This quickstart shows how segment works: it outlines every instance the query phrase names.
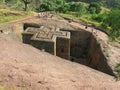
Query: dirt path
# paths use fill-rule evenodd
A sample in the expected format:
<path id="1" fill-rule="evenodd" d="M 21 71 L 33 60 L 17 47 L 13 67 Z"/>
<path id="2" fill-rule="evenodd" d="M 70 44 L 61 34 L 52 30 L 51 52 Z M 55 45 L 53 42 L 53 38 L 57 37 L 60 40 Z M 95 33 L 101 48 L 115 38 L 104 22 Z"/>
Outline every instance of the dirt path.
<path id="1" fill-rule="evenodd" d="M 24 21 L 29 21 L 27 20 L 32 19 L 36 17 L 37 17 L 37 13 L 35 13 L 31 16 L 28 16 L 20 19 L 14 20 L 8 22 L 2 23 L 0 23 L 0 25 L 9 24 L 15 24 L 20 23 Z"/>

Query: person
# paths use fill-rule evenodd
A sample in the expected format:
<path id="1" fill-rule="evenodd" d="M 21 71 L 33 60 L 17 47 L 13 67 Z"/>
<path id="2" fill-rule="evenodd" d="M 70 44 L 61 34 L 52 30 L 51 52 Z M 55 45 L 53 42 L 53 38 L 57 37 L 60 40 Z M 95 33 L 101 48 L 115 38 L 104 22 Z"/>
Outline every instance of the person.
<path id="1" fill-rule="evenodd" d="M 38 13 L 38 17 L 41 18 L 41 13 Z"/>
<path id="2" fill-rule="evenodd" d="M 73 20 L 68 20 L 69 23 L 73 22 L 71 21 Z"/>
<path id="3" fill-rule="evenodd" d="M 91 30 L 93 33 L 93 28 Z"/>
<path id="4" fill-rule="evenodd" d="M 53 14 L 50 14 L 50 18 L 54 17 L 53 16 Z"/>
<path id="5" fill-rule="evenodd" d="M 1 33 L 3 33 L 3 30 L 0 30 Z"/>
<path id="6" fill-rule="evenodd" d="M 88 27 L 88 25 L 86 23 L 85 29 L 89 28 Z"/>

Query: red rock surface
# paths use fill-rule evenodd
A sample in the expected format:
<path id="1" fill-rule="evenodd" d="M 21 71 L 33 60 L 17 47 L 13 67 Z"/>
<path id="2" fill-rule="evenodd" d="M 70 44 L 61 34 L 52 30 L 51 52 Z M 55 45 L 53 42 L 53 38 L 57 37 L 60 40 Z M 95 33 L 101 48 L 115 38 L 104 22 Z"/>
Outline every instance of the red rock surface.
<path id="1" fill-rule="evenodd" d="M 12 86 L 17 88 L 21 90 L 119 90 L 120 88 L 120 82 L 115 82 L 115 81 L 114 77 L 108 75 L 101 72 L 97 71 L 85 66 L 75 63 L 59 58 L 44 52 L 42 52 L 28 45 L 23 44 L 19 42 L 13 40 L 6 35 L 2 34 L 0 34 L 0 85 Z"/>
<path id="2" fill-rule="evenodd" d="M 15 87 L 21 90 L 119 90 L 120 88 L 120 81 L 116 82 L 115 81 L 114 77 L 108 75 L 98 71 L 92 69 L 83 65 L 82 65 L 65 60 L 58 57 L 56 57 L 44 52 L 42 52 L 28 45 L 22 44 L 19 39 L 18 34 L 22 31 L 20 31 L 22 27 L 21 28 L 17 28 L 16 24 L 28 21 L 29 23 L 30 19 L 25 19 L 25 21 L 23 20 L 8 23 L 10 27 L 6 26 L 6 24 L 2 26 L 2 23 L 0 26 L 4 27 L 6 31 L 3 31 L 7 33 L 6 35 L 2 34 L 0 34 L 0 85 L 4 85 L 12 87 Z M 107 50 L 108 48 L 110 53 L 109 55 L 110 61 L 109 59 L 109 64 L 114 67 L 119 61 L 120 54 L 119 53 L 120 49 L 117 48 L 110 45 L 108 45 Z M 62 27 L 62 25 L 69 27 L 68 26 L 67 21 L 63 20 L 59 21 L 61 22 L 53 23 L 57 21 L 48 20 L 44 19 L 46 20 L 37 19 L 37 17 L 34 21 L 32 17 L 31 21 L 35 22 L 39 21 L 47 26 L 50 25 Z M 105 34 L 98 31 L 98 35 L 97 37 L 102 40 L 106 44 L 107 44 L 108 38 Z M 83 27 L 79 24 L 72 22 L 71 25 L 82 28 Z M 9 33 L 9 30 L 14 32 L 14 29 L 11 24 L 15 25 L 15 32 L 13 33 Z M 88 30 L 89 32 L 89 27 Z M 18 38 L 15 37 L 17 36 Z"/>

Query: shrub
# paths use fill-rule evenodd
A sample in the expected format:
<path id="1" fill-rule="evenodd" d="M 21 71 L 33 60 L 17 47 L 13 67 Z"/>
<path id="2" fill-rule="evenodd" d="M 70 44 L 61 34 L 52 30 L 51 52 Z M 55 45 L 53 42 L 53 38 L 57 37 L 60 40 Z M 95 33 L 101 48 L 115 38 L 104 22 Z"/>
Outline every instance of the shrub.
<path id="1" fill-rule="evenodd" d="M 106 14 L 93 14 L 91 18 L 93 19 L 91 20 L 94 20 L 98 22 L 103 22 L 106 18 L 107 17 Z"/>
<path id="2" fill-rule="evenodd" d="M 64 12 L 63 8 L 64 10 L 65 1 L 63 0 L 43 0 L 42 4 L 38 7 L 40 8 L 37 8 L 37 11 L 55 11 L 61 9 L 59 10 L 63 10 Z M 59 8 L 59 9 L 58 9 L 58 8 Z"/>
<path id="3" fill-rule="evenodd" d="M 120 80 L 120 63 L 116 65 L 114 69 L 114 70 L 116 73 L 115 78 L 117 79 L 115 80 Z"/>
<path id="4" fill-rule="evenodd" d="M 91 14 L 95 14 L 96 12 L 96 8 L 95 7 L 91 7 L 90 9 L 89 7 L 89 11 Z"/>
<path id="5" fill-rule="evenodd" d="M 120 37 L 120 10 L 116 9 L 111 11 L 110 11 L 108 15 L 107 14 L 107 18 L 102 22 L 105 24 L 109 27 L 110 27 L 109 33 L 113 39 L 118 38 Z"/>
<path id="6" fill-rule="evenodd" d="M 69 6 L 68 4 L 63 5 L 65 6 L 61 6 L 56 9 L 56 11 L 62 12 L 63 13 L 67 13 L 68 12 L 70 7 Z"/>
<path id="7" fill-rule="evenodd" d="M 92 3 L 90 3 L 88 10 L 91 14 L 93 14 L 93 10 L 95 13 L 97 13 L 97 14 L 100 13 L 101 10 L 101 5 L 98 2 L 92 2 Z M 94 10 L 95 10 L 95 11 Z"/>

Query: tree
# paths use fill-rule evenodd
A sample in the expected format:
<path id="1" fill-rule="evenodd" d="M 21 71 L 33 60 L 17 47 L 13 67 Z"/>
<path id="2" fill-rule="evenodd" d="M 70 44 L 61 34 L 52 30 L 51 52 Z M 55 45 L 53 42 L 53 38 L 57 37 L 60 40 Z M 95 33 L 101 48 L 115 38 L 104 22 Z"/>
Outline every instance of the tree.
<path id="1" fill-rule="evenodd" d="M 91 14 L 95 14 L 96 12 L 96 8 L 95 7 L 91 7 L 90 9 L 89 7 L 89 11 Z"/>
<path id="2" fill-rule="evenodd" d="M 22 0 L 22 1 L 24 4 L 25 5 L 24 10 L 27 11 L 28 9 L 28 5 L 30 4 L 31 0 Z"/>
<path id="3" fill-rule="evenodd" d="M 113 39 L 120 37 L 120 10 L 119 9 L 115 9 L 111 11 L 108 15 L 108 16 L 104 22 L 107 26 L 111 28 L 109 31 L 110 34 Z"/>
<path id="4" fill-rule="evenodd" d="M 5 0 L 0 0 L 0 2 L 5 3 Z"/>
<path id="5" fill-rule="evenodd" d="M 39 11 L 55 11 L 59 8 L 64 8 L 65 2 L 64 0 L 43 0 L 40 6 L 38 6 L 40 7 L 36 9 Z"/>
<path id="6" fill-rule="evenodd" d="M 64 4 L 64 5 L 57 8 L 56 11 L 58 11 L 62 13 L 67 13 L 65 12 L 69 11 L 69 7 L 70 9 L 69 4 Z"/>
<path id="7" fill-rule="evenodd" d="M 82 15 L 84 12 L 84 8 L 83 4 L 79 3 L 78 4 L 77 9 L 78 11 L 77 15 L 78 17 Z"/>
<path id="8" fill-rule="evenodd" d="M 5 3 L 10 4 L 14 4 L 18 2 L 20 0 L 3 0 Z"/>
<path id="9" fill-rule="evenodd" d="M 39 11 L 54 11 L 56 7 L 55 8 L 55 3 L 54 2 L 45 0 L 40 6 L 39 9 Z"/>
<path id="10" fill-rule="evenodd" d="M 120 0 L 106 0 L 106 2 L 105 2 L 108 8 L 109 7 L 112 8 L 110 7 L 115 8 L 120 8 Z"/>
<path id="11" fill-rule="evenodd" d="M 41 3 L 41 0 L 35 0 L 36 5 L 35 3 L 36 7 L 36 8 L 40 8 L 39 7 Z"/>
<path id="12" fill-rule="evenodd" d="M 86 3 L 96 2 L 105 1 L 103 0 L 66 0 L 64 1 L 71 2 L 88 2 Z"/>
<path id="13" fill-rule="evenodd" d="M 93 11 L 92 10 L 95 10 L 95 13 L 97 13 L 97 14 L 100 13 L 101 10 L 101 4 L 96 2 L 92 2 L 92 3 L 91 2 L 88 9 L 92 15 L 93 14 Z M 93 8 L 95 8 L 93 9 Z M 91 9 L 92 8 L 92 9 Z"/>
<path id="14" fill-rule="evenodd" d="M 69 3 L 70 7 L 70 11 L 77 12 L 81 11 L 81 13 L 84 7 L 83 4 L 74 2 L 71 3 Z"/>

